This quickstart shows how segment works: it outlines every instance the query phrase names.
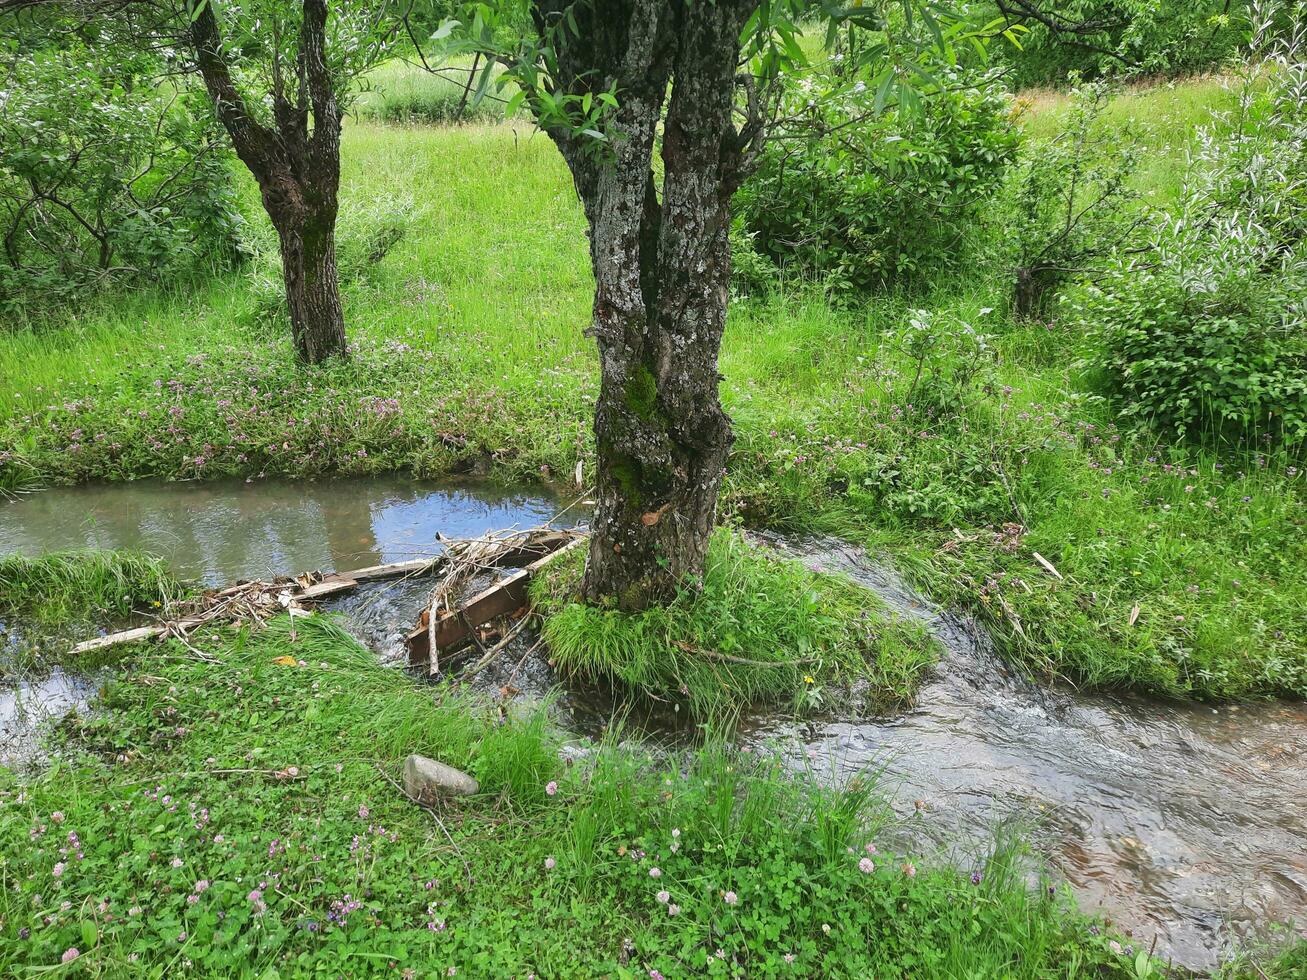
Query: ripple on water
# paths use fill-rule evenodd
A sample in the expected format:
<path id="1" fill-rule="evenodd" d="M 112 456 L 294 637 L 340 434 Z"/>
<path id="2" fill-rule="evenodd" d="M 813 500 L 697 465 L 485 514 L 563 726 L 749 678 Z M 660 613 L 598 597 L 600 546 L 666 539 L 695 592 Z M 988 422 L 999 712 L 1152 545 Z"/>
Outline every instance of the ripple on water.
<path id="1" fill-rule="evenodd" d="M 837 540 L 759 535 L 766 543 L 824 569 L 843 573 L 878 593 L 896 613 L 923 620 L 947 651 L 913 709 L 893 718 L 868 721 L 831 718 L 798 724 L 761 713 L 745 720 L 740 738 L 748 744 L 786 741 L 796 763 L 815 765 L 832 780 L 884 766 L 884 784 L 907 814 L 922 800 L 926 819 L 908 823 L 920 845 L 950 850 L 987 840 L 996 824 L 1015 818 L 1033 828 L 1034 840 L 1088 908 L 1098 908 L 1191 968 L 1209 966 L 1227 939 L 1279 919 L 1307 919 L 1307 706 L 1273 703 L 1223 709 L 1052 689 L 1024 682 L 993 655 L 983 631 L 967 619 L 933 608 L 891 571 Z M 51 490 L 0 506 L 0 553 L 18 550 L 31 554 L 73 547 L 130 547 L 163 555 L 179 575 L 215 584 L 313 569 L 344 569 L 436 553 L 438 531 L 451 539 L 545 522 L 561 505 L 546 493 L 380 479 L 293 482 L 144 483 Z M 0 762 L 36 743 L 29 723 L 86 705 L 101 681 L 54 671 L 0 690 Z M 425 598 L 427 583 L 410 580 L 373 585 L 331 604 L 386 662 L 403 663 L 402 637 Z M 479 680 L 486 689 L 528 699 L 544 695 L 556 680 L 542 659 L 522 659 L 535 638 L 522 637 Z M 612 703 L 602 692 L 569 691 L 557 700 L 560 716 L 582 733 L 602 729 Z"/>
<path id="2" fill-rule="evenodd" d="M 1086 695 L 1024 683 L 996 660 L 982 632 L 916 598 L 898 578 L 836 540 L 767 538 L 774 545 L 826 570 L 842 572 L 876 591 L 899 613 L 925 620 L 938 635 L 947 653 L 911 711 L 891 720 L 858 722 L 828 720 L 802 727 L 756 718 L 746 727 L 746 741 L 763 742 L 779 734 L 797 739 L 809 759 L 832 778 L 845 778 L 868 767 L 885 767 L 885 780 L 907 812 L 922 800 L 929 818 L 920 823 L 941 847 L 954 846 L 959 838 L 984 839 L 998 823 L 1014 819 L 1029 824 L 1055 869 L 1068 879 L 1085 909 L 1099 908 L 1141 938 L 1190 968 L 1210 967 L 1227 941 L 1276 921 L 1307 917 L 1307 705 L 1272 703 L 1223 708 L 1110 695 Z"/>

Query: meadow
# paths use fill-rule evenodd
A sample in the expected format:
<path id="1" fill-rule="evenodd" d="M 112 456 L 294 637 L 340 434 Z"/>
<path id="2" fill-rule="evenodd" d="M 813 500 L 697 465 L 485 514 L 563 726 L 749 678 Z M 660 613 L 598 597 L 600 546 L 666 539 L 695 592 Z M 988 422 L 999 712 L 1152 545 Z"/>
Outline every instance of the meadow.
<path id="1" fill-rule="evenodd" d="M 1197 697 L 1242 698 L 1307 693 L 1304 477 L 1294 451 L 1200 449 L 1117 424 L 1113 407 L 1088 385 L 1084 338 L 1058 320 L 1014 322 L 1007 314 L 1007 283 L 979 265 L 939 275 L 917 291 L 834 305 L 809 282 L 784 282 L 771 295 L 734 302 L 722 353 L 723 399 L 738 431 L 722 512 L 747 524 L 828 531 L 886 553 L 934 598 L 968 606 L 986 620 L 1007 655 L 1030 672 L 1080 683 Z M 252 254 L 245 269 L 160 290 L 89 299 L 86 305 L 10 324 L 0 341 L 0 485 L 17 488 L 46 482 L 408 471 L 423 477 L 486 467 L 495 478 L 564 480 L 593 457 L 590 416 L 598 379 L 593 345 L 584 336 L 591 291 L 582 218 L 562 164 L 548 140 L 522 121 L 440 127 L 384 125 L 364 120 L 347 127 L 340 250 L 353 357 L 317 372 L 295 366 L 281 320 L 274 241 L 250 210 Z M 1145 177 L 1165 196 L 1182 178 L 1185 136 L 1232 98 L 1220 79 L 1129 92 L 1104 116 L 1103 126 L 1134 126 L 1153 147 Z M 1028 122 L 1036 139 L 1063 108 L 1048 97 L 1034 102 Z M 947 405 L 918 403 L 945 390 Z"/>
<path id="2" fill-rule="evenodd" d="M 548 975 L 627 976 L 1155 976 L 1164 966 L 1032 873 L 1019 841 L 1004 838 L 964 867 L 938 863 L 888 847 L 890 813 L 871 774 L 836 788 L 715 740 L 687 752 L 623 746 L 620 722 L 603 744 L 564 751 L 546 709 L 507 715 L 446 687 L 426 688 L 385 667 L 325 617 L 197 636 L 195 651 L 174 643 L 128 651 L 96 717 L 62 724 L 53 768 L 30 779 L 0 769 L 0 966 L 81 969 L 92 975 L 296 975 L 331 969 L 374 975 Z M 984 262 L 982 228 L 959 239 L 964 262 L 916 287 L 849 302 L 797 277 L 733 302 L 721 360 L 722 396 L 737 433 L 722 506 L 724 524 L 833 534 L 884 555 L 933 600 L 974 612 L 1012 663 L 1040 679 L 1209 700 L 1307 696 L 1307 554 L 1301 448 L 1204 449 L 1124 425 L 1092 384 L 1086 338 L 1059 319 L 1017 322 L 1008 314 L 1010 283 Z M 241 267 L 155 288 L 104 293 L 56 310 L 14 315 L 0 327 L 0 488 L 18 492 L 54 483 L 407 472 L 424 478 L 475 470 L 498 480 L 559 483 L 593 472 L 591 421 L 599 369 L 587 328 L 592 286 L 582 214 L 557 151 L 525 121 L 480 116 L 458 126 L 425 126 L 428 81 L 392 81 L 393 99 L 371 92 L 345 130 L 340 252 L 350 359 L 312 370 L 296 365 L 287 336 L 274 238 L 244 184 L 247 258 Z M 658 644 L 734 640 L 786 670 L 771 689 L 741 670 L 737 687 L 755 696 L 804 690 L 804 665 L 780 660 L 797 639 L 872 666 L 882 709 L 907 702 L 934 655 L 919 634 L 898 623 L 869 641 L 849 626 L 864 601 L 798 566 L 762 567 L 725 534 L 716 541 L 702 605 L 675 606 L 641 642 L 563 601 L 578 569 L 565 566 L 536 590 L 563 667 L 656 694 L 686 671 L 658 662 Z M 1132 90 L 1112 105 L 1101 125 L 1138 128 L 1150 150 L 1135 180 L 1160 208 L 1178 195 L 1195 129 L 1230 104 L 1227 84 L 1207 78 Z M 89 590 L 111 612 L 125 575 L 145 594 L 164 589 L 156 567 L 8 562 L 0 576 L 69 603 L 68 589 Z M 393 785 L 401 760 L 424 751 L 475 775 L 483 793 L 435 812 L 412 807 Z M 1249 950 L 1224 968 L 1227 978 L 1302 976 L 1302 946 L 1278 956 Z M 1067 110 L 1061 96 L 1030 95 L 1023 124 L 1037 147 Z M 797 595 L 816 584 L 828 591 L 796 614 L 764 601 L 773 588 Z M 731 624 L 719 605 L 741 591 L 749 600 Z"/>

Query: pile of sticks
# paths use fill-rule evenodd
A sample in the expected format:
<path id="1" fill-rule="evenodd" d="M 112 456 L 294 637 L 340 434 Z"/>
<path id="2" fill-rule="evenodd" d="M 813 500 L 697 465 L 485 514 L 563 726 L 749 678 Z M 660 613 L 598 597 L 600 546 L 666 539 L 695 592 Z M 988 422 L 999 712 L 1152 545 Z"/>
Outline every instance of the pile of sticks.
<path id="1" fill-rule="evenodd" d="M 292 578 L 243 582 L 175 604 L 159 621 L 77 643 L 73 652 L 83 653 L 143 640 L 175 638 L 189 646 L 188 635 L 207 624 L 261 623 L 276 614 L 309 615 L 305 604 L 351 590 L 368 581 L 435 573 L 439 575 L 415 629 L 408 637 L 410 665 L 426 667 L 432 674 L 439 672 L 438 651 L 459 649 L 471 643 L 487 654 L 475 629 L 495 619 L 522 610 L 527 600 L 526 586 L 531 574 L 551 559 L 587 540 L 581 532 L 555 530 L 547 526 L 524 530 L 495 531 L 477 538 L 453 541 L 437 536 L 446 549 L 437 557 L 373 566 L 335 574 L 308 573 Z M 496 582 L 466 602 L 460 602 L 461 595 L 477 576 L 510 567 L 521 569 Z M 501 649 L 527 622 L 522 614 L 494 650 Z"/>
<path id="2" fill-rule="evenodd" d="M 185 641 L 188 634 L 200 627 L 211 623 L 261 622 L 278 613 L 288 612 L 293 616 L 309 613 L 303 603 L 324 598 L 353 589 L 361 582 L 429 572 L 446 558 L 442 555 L 435 558 L 373 566 L 344 573 L 325 575 L 319 572 L 308 573 L 292 578 L 243 582 L 178 603 L 157 623 L 132 628 L 82 642 L 74 646 L 74 652 L 82 653 L 137 641 L 174 637 Z"/>
<path id="3" fill-rule="evenodd" d="M 578 546 L 587 539 L 581 532 L 555 530 L 547 526 L 525 530 L 498 531 L 448 545 L 439 580 L 408 641 L 410 666 L 425 668 L 431 675 L 440 672 L 440 654 L 472 644 L 483 654 L 474 672 L 486 663 L 521 631 L 527 621 L 525 615 L 518 616 L 493 649 L 484 648 L 476 628 L 500 617 L 523 611 L 527 601 L 527 585 L 532 575 L 554 558 Z M 479 576 L 508 567 L 519 568 L 515 573 L 497 581 L 465 602 L 460 599 L 465 589 Z"/>

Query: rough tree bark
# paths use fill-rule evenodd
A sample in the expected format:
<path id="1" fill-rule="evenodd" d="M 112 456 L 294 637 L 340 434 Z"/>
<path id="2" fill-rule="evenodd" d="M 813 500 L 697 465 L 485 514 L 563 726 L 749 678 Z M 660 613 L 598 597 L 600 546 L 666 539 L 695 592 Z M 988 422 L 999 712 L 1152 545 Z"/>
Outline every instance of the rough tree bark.
<path id="1" fill-rule="evenodd" d="M 595 285 L 592 328 L 601 359 L 601 383 L 595 422 L 598 463 L 595 518 L 583 589 L 585 600 L 635 610 L 670 599 L 686 577 L 701 573 L 732 438 L 730 422 L 718 399 L 718 354 L 725 321 L 730 267 L 729 204 L 756 150 L 762 122 L 749 116 L 737 130 L 734 120 L 741 30 L 758 1 L 596 0 L 590 4 L 570 4 L 568 0 L 540 0 L 532 5 L 538 29 L 547 33 L 568 5 L 579 25 L 553 34 L 558 79 L 570 93 L 603 92 L 616 83 L 618 99 L 610 153 L 597 153 L 593 140 L 566 127 L 545 125 L 568 164 L 587 217 Z M 659 121 L 663 123 L 661 188 L 655 178 L 653 157 Z"/>
<path id="2" fill-rule="evenodd" d="M 288 307 L 297 355 L 311 365 L 347 351 L 335 253 L 335 226 L 338 208 L 341 117 L 325 56 L 327 10 L 326 0 L 305 0 L 294 81 L 295 97 L 288 96 L 279 78 L 272 94 L 273 126 L 267 126 L 254 117 L 232 79 L 212 1 L 199 6 L 189 27 L 199 69 L 220 121 L 233 141 L 234 149 L 259 184 L 263 205 L 279 237 Z"/>

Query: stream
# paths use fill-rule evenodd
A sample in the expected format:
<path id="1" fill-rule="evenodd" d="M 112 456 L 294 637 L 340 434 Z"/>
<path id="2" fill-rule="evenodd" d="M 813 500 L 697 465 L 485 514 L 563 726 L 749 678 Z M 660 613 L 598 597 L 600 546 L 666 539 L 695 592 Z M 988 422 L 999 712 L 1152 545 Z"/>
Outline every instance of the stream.
<path id="1" fill-rule="evenodd" d="M 1020 826 L 1056 874 L 1068 880 L 1085 910 L 1101 909 L 1147 947 L 1192 969 L 1208 969 L 1232 940 L 1262 931 L 1270 921 L 1307 920 L 1307 704 L 1274 702 L 1216 707 L 1073 691 L 1033 684 L 1013 674 L 994 655 L 983 631 L 964 618 L 934 608 L 886 568 L 839 541 L 758 535 L 767 545 L 822 569 L 842 573 L 874 591 L 899 614 L 924 621 L 946 651 L 913 709 L 886 720 L 819 718 L 798 722 L 760 712 L 743 721 L 739 739 L 753 746 L 780 744 L 795 766 L 813 766 L 833 780 L 876 769 L 916 848 L 954 858 L 979 852 L 1002 823 Z M 476 483 L 435 485 L 390 477 L 296 482 L 141 483 L 54 489 L 0 504 L 0 553 L 35 553 L 78 547 L 133 548 L 163 556 L 177 575 L 211 585 L 315 569 L 348 569 L 437 553 L 437 530 L 450 539 L 545 522 L 564 507 L 542 490 L 508 491 Z M 89 705 L 102 679 L 57 670 L 0 683 L 0 764 L 21 765 L 39 741 L 39 722 Z M 386 663 L 403 663 L 402 640 L 430 586 L 421 580 L 375 584 L 329 604 Z M 542 658 L 518 668 L 513 662 L 486 671 L 488 685 L 509 684 L 538 697 L 555 683 Z M 594 692 L 568 691 L 558 701 L 565 720 L 582 733 L 601 726 L 608 705 Z M 0 623 L 0 643 L 17 643 L 17 637 Z"/>

